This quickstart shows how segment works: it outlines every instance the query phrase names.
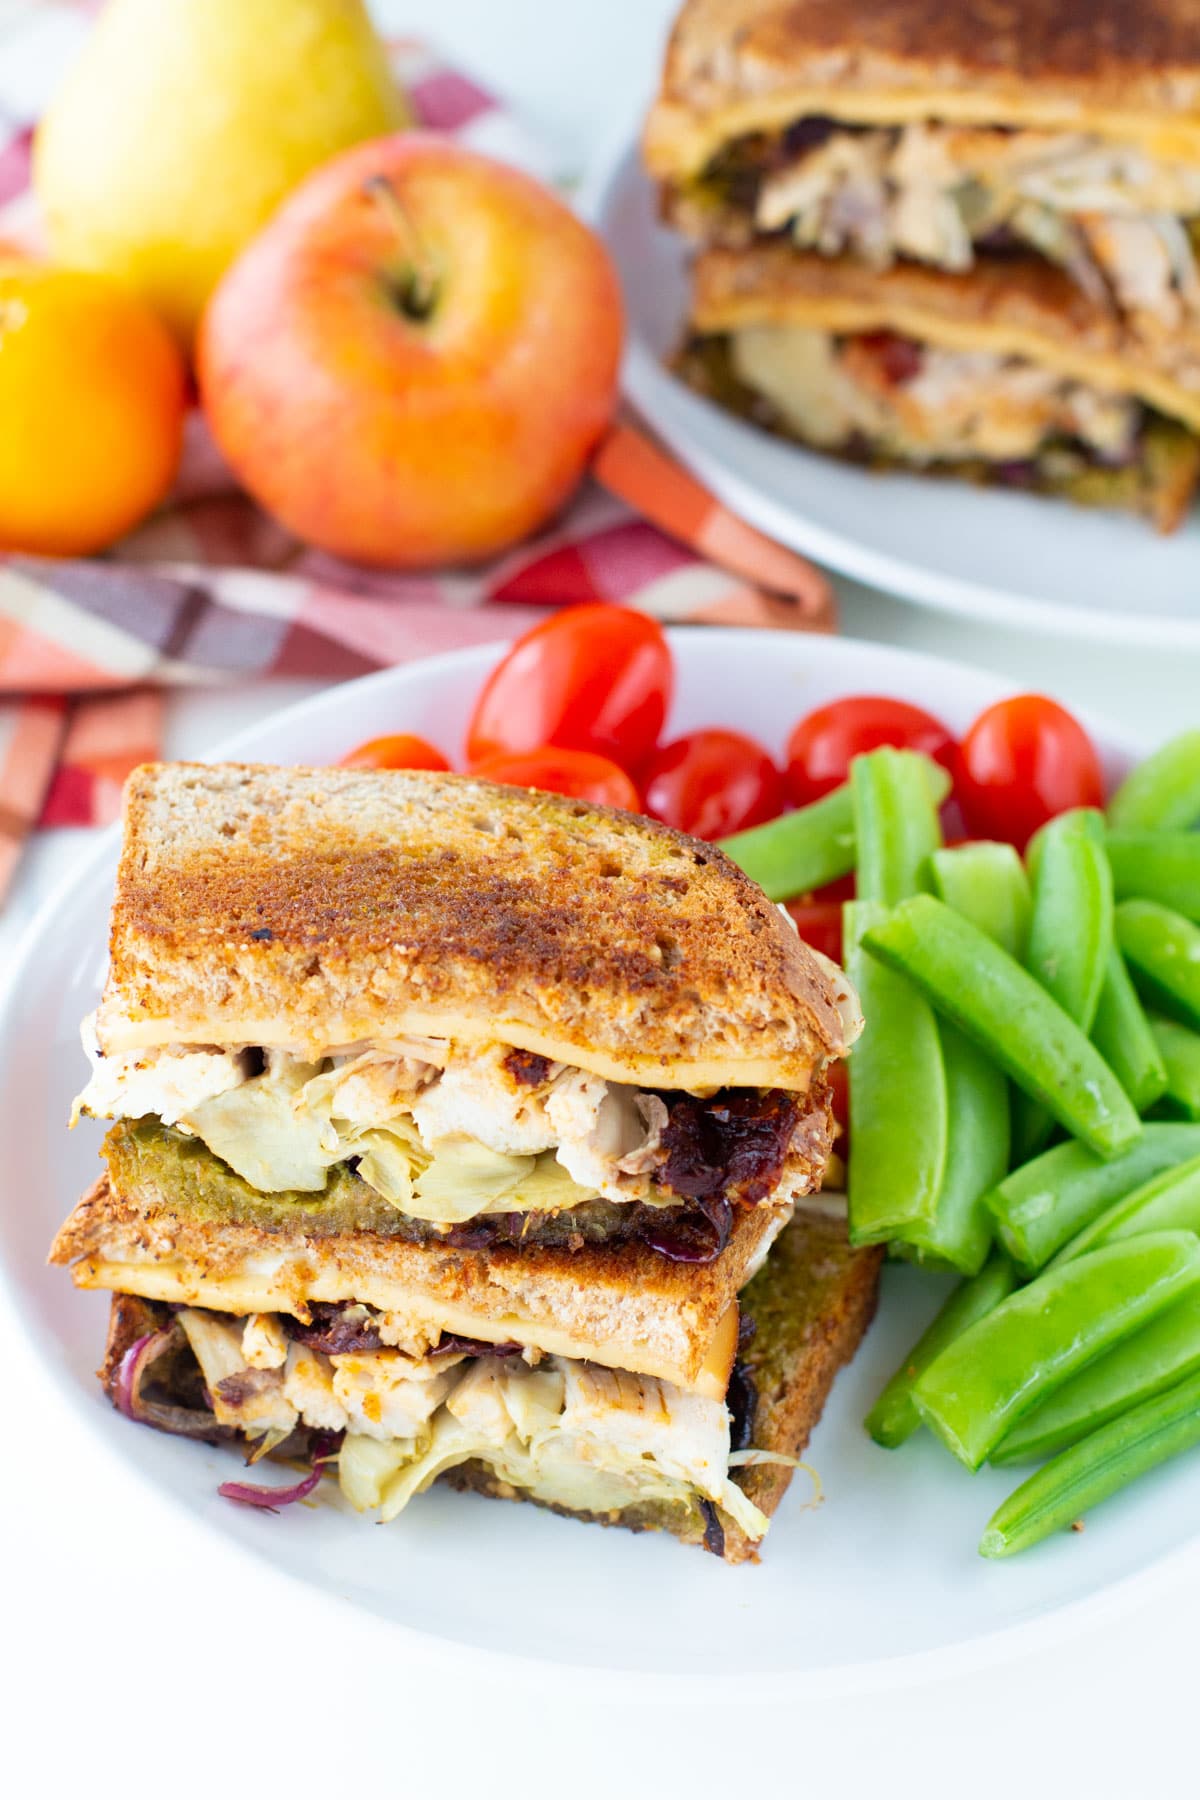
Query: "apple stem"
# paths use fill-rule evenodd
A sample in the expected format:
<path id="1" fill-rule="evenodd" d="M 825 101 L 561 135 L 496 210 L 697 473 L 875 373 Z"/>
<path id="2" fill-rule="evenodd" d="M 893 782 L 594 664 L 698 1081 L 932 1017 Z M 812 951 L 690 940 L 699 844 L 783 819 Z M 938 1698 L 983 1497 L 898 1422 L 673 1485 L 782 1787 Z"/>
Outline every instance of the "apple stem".
<path id="1" fill-rule="evenodd" d="M 393 293 L 406 317 L 416 320 L 426 320 L 433 311 L 438 291 L 438 276 L 432 255 L 414 225 L 410 215 L 394 188 L 384 175 L 374 175 L 364 183 L 364 193 L 379 206 L 396 236 L 404 258 Z"/>

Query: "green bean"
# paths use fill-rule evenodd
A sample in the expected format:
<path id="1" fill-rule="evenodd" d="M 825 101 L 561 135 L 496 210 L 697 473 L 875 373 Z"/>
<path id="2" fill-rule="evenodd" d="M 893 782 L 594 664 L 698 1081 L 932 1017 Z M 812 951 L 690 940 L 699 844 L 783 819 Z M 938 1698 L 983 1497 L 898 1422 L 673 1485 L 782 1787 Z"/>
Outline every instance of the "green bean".
<path id="1" fill-rule="evenodd" d="M 988 1557 L 1005 1557 L 1032 1546 L 1054 1531 L 1071 1525 L 1080 1515 L 1163 1462 L 1200 1442 L 1200 1375 L 1194 1375 L 1107 1424 L 1044 1465 L 999 1506 L 980 1541 L 980 1553 Z"/>
<path id="2" fill-rule="evenodd" d="M 1116 899 L 1139 898 L 1153 900 L 1195 921 L 1200 920 L 1200 832 L 1126 833 L 1113 831 L 1108 834 L 1106 850 L 1113 876 Z"/>
<path id="3" fill-rule="evenodd" d="M 1189 1120 L 1200 1121 L 1200 1035 L 1171 1020 L 1152 1014 L 1149 1023 L 1164 1064 L 1166 1077 L 1165 1100 L 1170 1111 L 1180 1113 Z"/>
<path id="4" fill-rule="evenodd" d="M 1120 786 L 1109 803 L 1108 817 L 1113 829 L 1145 831 L 1188 827 L 1200 820 L 1200 731 L 1191 731 L 1176 737 L 1138 765 Z"/>
<path id="5" fill-rule="evenodd" d="M 1180 1165 L 1165 1170 L 1119 1199 L 1060 1250 L 1049 1266 L 1053 1268 L 1107 1244 L 1150 1232 L 1180 1229 L 1200 1232 L 1200 1155 Z"/>
<path id="6" fill-rule="evenodd" d="M 969 1039 L 944 1020 L 939 1025 L 947 1093 L 947 1138 L 945 1166 L 933 1220 L 927 1225 L 913 1224 L 894 1247 L 903 1256 L 972 1276 L 982 1268 L 992 1241 L 992 1217 L 984 1198 L 1004 1175 L 1008 1162 L 1010 1128 L 1008 1084 L 1001 1070 Z"/>
<path id="7" fill-rule="evenodd" d="M 911 1228 L 932 1223 L 945 1169 L 947 1137 L 946 1081 L 936 1019 L 927 1001 L 909 982 L 862 951 L 862 933 L 886 911 L 876 903 L 854 901 L 845 907 L 846 970 L 872 1026 L 855 1044 L 848 1063 L 850 1118 L 854 1146 L 848 1169 L 848 1210 L 851 1241 L 860 1244 L 882 1241 Z"/>
<path id="8" fill-rule="evenodd" d="M 979 929 L 933 897 L 923 894 L 903 902 L 864 935 L 863 942 L 870 954 L 915 982 L 940 1011 L 991 1055 L 1021 1088 L 1045 1104 L 1060 1124 L 1104 1157 L 1115 1157 L 1133 1146 L 1142 1131 L 1141 1122 L 1112 1071 L 1073 1021 L 1034 979 Z"/>
<path id="9" fill-rule="evenodd" d="M 912 1388 L 920 1375 L 951 1341 L 989 1312 L 1014 1289 L 1017 1275 L 1009 1259 L 1000 1250 L 994 1252 L 977 1275 L 959 1284 L 878 1397 L 863 1424 L 878 1445 L 895 1449 L 920 1427 L 921 1420 L 912 1398 Z"/>
<path id="10" fill-rule="evenodd" d="M 1078 1142 L 1060 1144 L 1012 1172 L 985 1198 L 1001 1242 L 1023 1272 L 1035 1273 L 1052 1255 L 1114 1202 L 1165 1170 L 1200 1153 L 1200 1126 L 1166 1122 L 1148 1124 L 1134 1147 L 1116 1160 L 1102 1160 Z"/>
<path id="11" fill-rule="evenodd" d="M 1200 1292 L 1192 1291 L 1068 1381 L 1058 1391 L 1022 1419 L 991 1454 L 990 1463 L 1001 1466 L 1052 1456 L 1130 1409 L 1170 1387 L 1200 1367 Z"/>
<path id="12" fill-rule="evenodd" d="M 1159 1010 L 1194 1028 L 1200 1028 L 1200 928 L 1178 913 L 1148 900 L 1127 900 L 1116 908 L 1116 929 L 1119 945 L 1132 970 L 1139 989 Z"/>
<path id="13" fill-rule="evenodd" d="M 1200 1282 L 1200 1241 L 1193 1232 L 1159 1232 L 1107 1246 L 1045 1273 L 1012 1294 L 942 1351 L 918 1379 L 912 1394 L 921 1417 L 968 1468 L 977 1469 L 1020 1417 L 1084 1366 Z"/>
<path id="14" fill-rule="evenodd" d="M 1116 1074 L 1139 1114 L 1144 1114 L 1167 1091 L 1168 1077 L 1165 1060 L 1119 950 L 1115 945 L 1110 950 L 1108 966 L 1092 1028 L 1092 1040 Z"/>
<path id="15" fill-rule="evenodd" d="M 1076 809 L 1053 818 L 1038 835 L 1038 853 L 1033 861 L 1032 910 L 1025 965 L 1083 1032 L 1090 1033 L 1104 982 L 1112 941 L 1112 876 L 1105 853 L 1103 815 L 1091 809 Z M 1019 1094 L 1013 1104 L 1013 1144 L 1015 1160 L 1022 1163 L 1042 1149 L 1054 1121 L 1044 1105 Z"/>
<path id="16" fill-rule="evenodd" d="M 853 759 L 850 774 L 857 856 L 856 896 L 861 901 L 892 905 L 927 886 L 927 860 L 942 844 L 938 812 L 930 790 L 927 759 L 909 751 L 885 747 Z"/>
<path id="17" fill-rule="evenodd" d="M 1032 902 L 1028 878 L 1019 854 L 1012 845 L 996 842 L 979 842 L 935 851 L 931 858 L 931 878 L 935 893 L 956 911 L 966 917 L 1018 961 L 1025 960 Z"/>
<path id="18" fill-rule="evenodd" d="M 857 865 L 851 789 L 848 782 L 813 804 L 722 840 L 720 847 L 775 901 L 783 901 L 818 888 L 853 871 Z M 924 757 L 920 760 L 935 805 L 940 806 L 950 792 L 951 778 L 941 766 Z"/>

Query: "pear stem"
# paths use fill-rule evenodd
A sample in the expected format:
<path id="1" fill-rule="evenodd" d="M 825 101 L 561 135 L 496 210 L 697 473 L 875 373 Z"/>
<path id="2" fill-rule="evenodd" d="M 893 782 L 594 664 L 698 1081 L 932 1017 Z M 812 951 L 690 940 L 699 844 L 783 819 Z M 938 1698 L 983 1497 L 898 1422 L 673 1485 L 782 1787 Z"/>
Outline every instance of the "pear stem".
<path id="1" fill-rule="evenodd" d="M 413 223 L 411 216 L 394 188 L 384 175 L 374 175 L 364 183 L 364 192 L 381 210 L 396 237 L 404 259 L 393 291 L 402 311 L 412 320 L 423 321 L 432 314 L 438 293 L 438 273 L 432 254 Z"/>

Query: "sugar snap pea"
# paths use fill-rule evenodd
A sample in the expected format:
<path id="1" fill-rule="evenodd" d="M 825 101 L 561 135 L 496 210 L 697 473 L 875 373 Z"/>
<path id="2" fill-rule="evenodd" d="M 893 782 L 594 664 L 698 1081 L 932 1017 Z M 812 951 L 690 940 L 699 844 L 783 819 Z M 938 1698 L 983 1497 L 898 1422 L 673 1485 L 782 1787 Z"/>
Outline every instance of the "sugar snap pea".
<path id="1" fill-rule="evenodd" d="M 771 900 L 782 901 L 824 885 L 854 870 L 856 857 L 850 787 L 847 783 L 810 805 L 723 840 L 721 847 L 765 892 Z"/>
<path id="2" fill-rule="evenodd" d="M 1193 1121 L 1200 1121 L 1200 1035 L 1175 1022 L 1152 1014 L 1149 1023 L 1164 1064 L 1166 1077 L 1165 1094 L 1165 1109 Z"/>
<path id="3" fill-rule="evenodd" d="M 914 981 L 940 1012 L 983 1047 L 1024 1091 L 1043 1103 L 1068 1132 L 1083 1139 L 1102 1156 L 1114 1157 L 1129 1149 L 1141 1134 L 1142 1124 L 1115 1075 L 1074 1022 L 1042 987 L 982 931 L 934 897 L 920 894 L 902 903 L 866 932 L 862 941 L 869 953 Z"/>
<path id="4" fill-rule="evenodd" d="M 1165 1170 L 1118 1200 L 1060 1250 L 1049 1266 L 1054 1267 L 1083 1255 L 1100 1246 L 1149 1232 L 1180 1229 L 1200 1232 L 1200 1155 L 1175 1167 Z"/>
<path id="5" fill-rule="evenodd" d="M 1121 1082 L 1137 1111 L 1143 1115 L 1167 1091 L 1168 1077 L 1164 1057 L 1119 950 L 1114 944 L 1110 950 L 1107 968 L 1092 1028 L 1092 1040 Z"/>
<path id="6" fill-rule="evenodd" d="M 942 900 L 971 921 L 1020 962 L 1025 959 L 1032 902 L 1028 878 L 1020 856 L 1012 845 L 996 842 L 977 842 L 935 851 L 929 862 L 933 890 Z"/>
<path id="7" fill-rule="evenodd" d="M 1104 848 L 1104 817 L 1093 809 L 1074 809 L 1051 820 L 1038 835 L 1038 851 L 1033 861 L 1032 910 L 1025 963 L 1030 972 L 1085 1033 L 1090 1033 L 1104 982 L 1112 941 L 1112 876 Z M 1013 1148 L 1016 1161 L 1025 1162 L 1044 1146 L 1052 1128 L 1053 1118 L 1041 1103 L 1022 1093 L 1013 1100 Z"/>
<path id="8" fill-rule="evenodd" d="M 1160 1011 L 1194 1028 L 1200 1028 L 1200 928 L 1179 913 L 1149 900 L 1124 900 L 1116 909 L 1116 938 L 1140 989 Z"/>
<path id="9" fill-rule="evenodd" d="M 947 1135 L 945 1167 L 933 1219 L 929 1224 L 915 1223 L 906 1229 L 896 1247 L 902 1255 L 972 1277 L 982 1268 L 992 1241 L 992 1217 L 984 1199 L 1007 1170 L 1010 1133 L 1009 1086 L 1001 1069 L 972 1042 L 944 1019 L 939 1024 L 947 1093 Z"/>
<path id="10" fill-rule="evenodd" d="M 850 784 L 846 783 L 813 804 L 724 839 L 720 846 L 772 899 L 780 902 L 820 887 L 854 870 L 857 856 Z M 950 791 L 951 777 L 940 765 L 921 757 L 923 772 L 935 805 L 940 806 Z"/>
<path id="11" fill-rule="evenodd" d="M 1153 900 L 1194 920 L 1200 920 L 1200 832 L 1123 832 L 1111 831 L 1106 838 L 1106 852 L 1112 871 L 1115 897 L 1119 900 L 1137 898 Z"/>
<path id="12" fill-rule="evenodd" d="M 912 1398 L 912 1389 L 919 1376 L 950 1342 L 990 1311 L 1014 1289 L 1017 1277 L 1011 1261 L 1001 1251 L 995 1250 L 977 1275 L 959 1284 L 878 1397 L 863 1424 L 878 1445 L 895 1449 L 920 1427 L 921 1420 Z"/>
<path id="13" fill-rule="evenodd" d="M 850 774 L 857 856 L 856 896 L 861 901 L 892 905 L 927 886 L 929 858 L 942 844 L 938 812 L 930 790 L 927 759 L 908 751 L 885 747 L 853 759 Z"/>
<path id="14" fill-rule="evenodd" d="M 1109 1206 L 1162 1171 L 1200 1154 L 1200 1125 L 1170 1122 L 1147 1123 L 1138 1142 L 1121 1157 L 1104 1161 L 1079 1142 L 1061 1143 L 1009 1174 L 986 1198 L 1000 1241 L 1022 1271 L 1032 1273 Z"/>
<path id="15" fill-rule="evenodd" d="M 1114 829 L 1146 831 L 1188 827 L 1200 820 L 1200 731 L 1190 731 L 1173 739 L 1137 766 L 1119 787 L 1109 803 L 1108 821 Z"/>
<path id="16" fill-rule="evenodd" d="M 1200 1290 L 1190 1292 L 1065 1383 L 1058 1391 L 1019 1421 L 990 1456 L 991 1463 L 1004 1466 L 1054 1455 L 1126 1411 L 1170 1387 L 1200 1367 Z"/>
<path id="17" fill-rule="evenodd" d="M 947 1136 L 947 1092 L 937 1021 L 927 1000 L 905 978 L 862 951 L 862 933 L 887 913 L 878 903 L 854 902 L 845 907 L 846 970 L 872 1027 L 855 1043 L 848 1066 L 853 1152 L 849 1160 L 848 1207 L 850 1237 L 855 1244 L 879 1242 L 918 1225 L 932 1225 L 945 1167 Z"/>
<path id="18" fill-rule="evenodd" d="M 978 1546 L 985 1557 L 1003 1557 L 1031 1547 L 1054 1531 L 1071 1525 L 1078 1517 L 1159 1464 L 1200 1442 L 1200 1375 L 1194 1375 L 1110 1422 L 1042 1466 L 996 1510 Z"/>
<path id="19" fill-rule="evenodd" d="M 1158 1232 L 1107 1246 L 1045 1273 L 1015 1292 L 943 1350 L 918 1379 L 912 1394 L 921 1417 L 966 1466 L 976 1470 L 1021 1416 L 1121 1338 L 1126 1337 L 1200 1281 L 1200 1241 L 1193 1232 Z"/>

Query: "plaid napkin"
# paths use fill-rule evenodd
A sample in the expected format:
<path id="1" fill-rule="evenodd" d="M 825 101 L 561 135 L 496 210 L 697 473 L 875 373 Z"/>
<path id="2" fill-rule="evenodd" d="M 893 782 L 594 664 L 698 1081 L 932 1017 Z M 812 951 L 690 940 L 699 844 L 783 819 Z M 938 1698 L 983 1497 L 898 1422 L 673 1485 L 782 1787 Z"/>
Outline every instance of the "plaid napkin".
<path id="1" fill-rule="evenodd" d="M 833 599 L 823 575 L 726 512 L 697 482 L 632 425 L 618 422 L 601 445 L 588 482 L 553 527 L 483 569 L 402 575 L 352 567 L 302 545 L 240 493 L 196 414 L 190 421 L 181 472 L 167 505 L 105 558 L 85 561 L 0 557 L 0 898 L 34 826 L 100 824 L 114 818 L 128 769 L 158 753 L 166 689 L 285 675 L 341 679 L 450 648 L 514 636 L 552 605 L 598 600 L 637 607 L 665 620 L 833 629 Z M 391 44 L 394 64 L 420 122 L 546 178 L 553 174 L 544 152 L 491 95 L 408 39 Z M 47 88 L 46 56 L 26 59 L 38 76 L 13 93 L 19 62 L 7 37 L 0 75 L 0 242 L 37 249 L 39 224 L 28 187 L 32 125 Z M 87 28 L 87 0 L 44 0 L 31 17 L 31 34 L 55 26 L 54 57 L 60 61 Z"/>

